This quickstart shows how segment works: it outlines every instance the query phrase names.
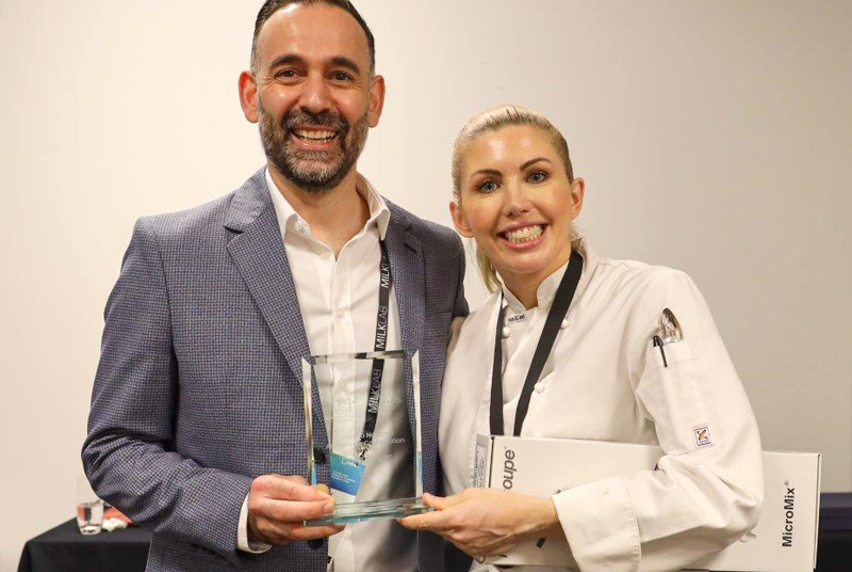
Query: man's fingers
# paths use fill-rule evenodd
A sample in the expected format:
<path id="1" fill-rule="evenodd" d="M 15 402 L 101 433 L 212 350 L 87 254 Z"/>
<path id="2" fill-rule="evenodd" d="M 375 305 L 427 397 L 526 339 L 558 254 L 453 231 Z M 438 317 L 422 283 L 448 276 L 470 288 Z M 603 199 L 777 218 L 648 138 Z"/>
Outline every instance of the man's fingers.
<path id="1" fill-rule="evenodd" d="M 299 523 L 291 523 L 287 522 L 283 523 L 267 520 L 263 520 L 259 527 L 259 529 L 263 536 L 263 541 L 282 545 L 297 541 L 304 541 L 324 538 L 341 532 L 345 527 L 342 525 L 331 525 L 311 527 L 306 527 Z"/>
<path id="2" fill-rule="evenodd" d="M 310 488 L 321 492 L 327 495 L 331 495 L 331 492 L 328 486 L 324 484 L 317 484 L 315 485 L 310 485 Z"/>
<path id="3" fill-rule="evenodd" d="M 325 525 L 327 526 L 295 527 L 289 532 L 290 539 L 294 541 L 302 541 L 319 539 L 331 536 L 344 530 L 345 526 L 341 525 Z"/>
<path id="4" fill-rule="evenodd" d="M 287 480 L 305 486 L 309 486 L 309 482 L 305 477 L 297 475 L 280 475 L 276 474 L 272 476 Z"/>
<path id="5" fill-rule="evenodd" d="M 304 521 L 318 519 L 332 513 L 334 509 L 334 501 L 328 497 L 319 501 L 304 501 L 264 499 L 261 506 L 261 511 L 271 520 L 281 522 L 285 522 L 300 523 Z"/>
<path id="6" fill-rule="evenodd" d="M 328 500 L 330 496 L 320 491 L 312 489 L 304 478 L 296 476 L 268 475 L 256 478 L 252 485 L 253 492 L 255 489 L 263 496 L 271 499 L 303 501 L 315 501 Z"/>

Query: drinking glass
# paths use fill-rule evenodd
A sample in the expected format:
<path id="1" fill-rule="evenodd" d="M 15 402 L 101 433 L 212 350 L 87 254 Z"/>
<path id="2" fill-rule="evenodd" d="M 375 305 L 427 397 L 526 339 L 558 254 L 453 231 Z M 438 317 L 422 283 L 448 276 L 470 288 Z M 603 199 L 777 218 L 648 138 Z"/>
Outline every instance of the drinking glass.
<path id="1" fill-rule="evenodd" d="M 78 527 L 82 535 L 92 535 L 100 533 L 102 529 L 104 508 L 103 501 L 96 496 L 87 479 L 83 476 L 77 476 L 77 508 L 76 515 Z"/>

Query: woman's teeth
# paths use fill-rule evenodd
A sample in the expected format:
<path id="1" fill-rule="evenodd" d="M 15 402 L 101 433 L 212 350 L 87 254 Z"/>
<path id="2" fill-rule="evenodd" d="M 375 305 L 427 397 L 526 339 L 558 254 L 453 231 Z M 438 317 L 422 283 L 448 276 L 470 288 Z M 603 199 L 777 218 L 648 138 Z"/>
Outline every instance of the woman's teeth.
<path id="1" fill-rule="evenodd" d="M 502 233 L 505 238 L 510 242 L 519 243 L 530 241 L 539 237 L 543 231 L 542 225 L 534 225 L 515 230 L 509 231 Z"/>
<path id="2" fill-rule="evenodd" d="M 295 133 L 299 138 L 314 141 L 321 141 L 323 142 L 331 140 L 337 133 L 333 131 L 296 130 Z"/>

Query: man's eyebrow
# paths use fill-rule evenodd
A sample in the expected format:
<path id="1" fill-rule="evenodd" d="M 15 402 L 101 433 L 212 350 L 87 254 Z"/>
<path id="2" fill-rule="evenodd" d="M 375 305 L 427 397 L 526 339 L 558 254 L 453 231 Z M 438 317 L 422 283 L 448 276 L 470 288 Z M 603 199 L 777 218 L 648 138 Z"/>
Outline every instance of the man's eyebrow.
<path id="1" fill-rule="evenodd" d="M 469 178 L 473 178 L 475 176 L 480 174 L 484 174 L 498 176 L 502 175 L 501 171 L 494 169 L 481 169 L 472 173 Z"/>
<path id="2" fill-rule="evenodd" d="M 347 69 L 358 75 L 362 72 L 356 62 L 349 58 L 342 56 L 334 56 L 329 61 L 330 66 L 335 67 L 342 67 Z M 304 58 L 296 54 L 290 53 L 277 56 L 270 64 L 270 70 L 282 65 L 293 64 L 305 64 Z"/>
<path id="3" fill-rule="evenodd" d="M 349 58 L 342 56 L 336 56 L 331 58 L 330 62 L 333 67 L 342 67 L 348 69 L 353 72 L 357 75 L 361 75 L 361 70 L 355 61 Z"/>
<path id="4" fill-rule="evenodd" d="M 520 170 L 522 171 L 526 169 L 530 166 L 540 161 L 544 161 L 552 164 L 552 162 L 548 159 L 544 157 L 538 157 L 527 161 L 521 165 Z"/>
<path id="5" fill-rule="evenodd" d="M 297 64 L 304 63 L 304 59 L 296 54 L 289 53 L 277 56 L 271 63 L 269 67 L 272 69 L 281 65 L 290 64 Z"/>

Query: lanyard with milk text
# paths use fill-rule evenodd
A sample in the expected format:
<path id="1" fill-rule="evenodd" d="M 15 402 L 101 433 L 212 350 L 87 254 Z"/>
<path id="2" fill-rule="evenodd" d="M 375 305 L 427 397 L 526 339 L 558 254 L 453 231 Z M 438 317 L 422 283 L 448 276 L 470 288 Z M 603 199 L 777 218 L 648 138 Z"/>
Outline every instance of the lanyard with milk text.
<path id="1" fill-rule="evenodd" d="M 553 303 L 547 317 L 521 392 L 515 416 L 514 429 L 514 436 L 520 436 L 522 427 L 527 414 L 532 391 L 540 376 L 560 329 L 561 324 L 567 313 L 574 296 L 583 269 L 583 258 L 576 250 L 572 250 L 569 263 L 556 292 Z M 492 435 L 504 435 L 503 404 L 503 390 L 502 335 L 505 310 L 502 295 L 496 328 L 494 356 L 492 372 L 490 415 L 490 431 Z"/>
<path id="2" fill-rule="evenodd" d="M 384 359 L 374 359 L 372 365 L 369 394 L 366 411 L 364 427 L 357 448 L 357 460 L 363 463 L 373 443 L 373 434 L 377 421 L 381 390 L 381 383 L 384 366 Z M 388 252 L 384 241 L 380 240 L 381 258 L 380 266 L 379 299 L 374 349 L 375 353 L 385 351 L 387 342 L 390 292 L 392 281 Z"/>

